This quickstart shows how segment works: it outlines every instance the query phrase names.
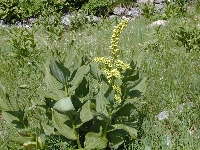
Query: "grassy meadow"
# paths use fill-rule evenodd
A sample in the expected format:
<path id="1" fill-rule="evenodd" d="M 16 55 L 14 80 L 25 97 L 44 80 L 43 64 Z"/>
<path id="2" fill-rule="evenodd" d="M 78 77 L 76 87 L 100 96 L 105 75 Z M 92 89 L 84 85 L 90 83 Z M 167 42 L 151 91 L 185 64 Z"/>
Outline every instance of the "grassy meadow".
<path id="1" fill-rule="evenodd" d="M 120 36 L 119 45 L 121 52 L 120 59 L 126 62 L 135 61 L 138 65 L 141 78 L 147 78 L 145 92 L 142 97 L 137 100 L 136 105 L 138 112 L 134 113 L 130 120 L 137 123 L 138 136 L 132 143 L 124 141 L 123 149 L 132 150 L 196 150 L 200 149 L 200 123 L 199 119 L 200 115 L 200 47 L 198 43 L 200 36 L 196 31 L 200 31 L 200 14 L 197 10 L 192 12 L 188 12 L 185 16 L 173 17 L 167 20 L 166 26 L 162 26 L 148 27 L 152 22 L 157 20 L 158 17 L 147 18 L 143 17 L 137 18 L 130 20 L 127 27 L 125 27 Z M 28 103 L 32 104 L 40 98 L 37 93 L 38 88 L 45 87 L 44 75 L 45 71 L 44 63 L 53 55 L 62 60 L 67 55 L 70 49 L 74 53 L 79 52 L 91 59 L 95 57 L 108 56 L 109 54 L 110 39 L 114 28 L 121 20 L 117 19 L 110 20 L 105 19 L 95 25 L 87 24 L 82 28 L 75 31 L 71 30 L 63 30 L 62 36 L 58 38 L 55 34 L 45 30 L 45 28 L 39 26 L 35 26 L 27 31 L 21 28 L 0 28 L 0 82 L 5 88 L 12 100 L 20 101 L 20 107 L 24 107 Z M 4 149 L 23 149 L 20 144 L 11 141 L 10 137 L 17 136 L 17 129 L 7 122 L 1 116 L 0 123 L 0 146 Z M 47 149 L 73 149 L 68 141 L 61 144 L 62 138 L 58 136 L 47 138 Z M 37 134 L 38 126 L 37 127 L 38 120 L 46 119 L 34 107 L 30 109 L 29 119 L 31 132 Z M 23 47 L 23 44 L 27 46 L 30 51 L 25 58 L 17 55 L 18 50 L 16 46 Z M 155 116 L 164 111 L 168 112 L 168 118 L 161 120 Z M 23 35 L 28 33 L 34 35 L 35 48 L 31 43 L 25 35 Z M 185 44 L 177 38 L 180 34 L 189 44 L 194 46 L 187 49 L 187 44 Z M 1 90 L 0 96 L 3 97 L 3 90 Z M 179 32 L 181 27 L 185 33 Z M 20 34 L 22 30 L 25 32 Z"/>

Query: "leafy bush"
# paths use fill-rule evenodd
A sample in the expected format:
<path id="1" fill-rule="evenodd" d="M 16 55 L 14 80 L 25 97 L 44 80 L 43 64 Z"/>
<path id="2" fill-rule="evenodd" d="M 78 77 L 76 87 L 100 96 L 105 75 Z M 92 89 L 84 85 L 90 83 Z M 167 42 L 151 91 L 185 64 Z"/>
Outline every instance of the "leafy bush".
<path id="1" fill-rule="evenodd" d="M 188 6 L 187 0 L 178 0 L 174 2 L 172 2 L 166 1 L 164 10 L 162 16 L 164 19 L 168 19 L 172 17 L 183 16 L 186 14 L 187 10 L 187 4 Z"/>
<path id="2" fill-rule="evenodd" d="M 0 19 L 3 19 L 9 21 L 14 21 L 18 20 L 27 19 L 31 17 L 36 17 L 41 14 L 42 11 L 49 8 L 52 8 L 54 12 L 66 11 L 70 9 L 70 4 L 66 1 L 68 0 L 53 1 L 55 0 L 2 0 L 0 3 Z"/>
<path id="3" fill-rule="evenodd" d="M 145 3 L 141 5 L 142 13 L 146 18 L 149 18 L 154 14 L 155 10 L 155 6 L 150 3 Z"/>
<path id="4" fill-rule="evenodd" d="M 189 21 L 188 23 L 187 19 L 182 26 L 179 26 L 178 30 L 173 30 L 171 34 L 171 37 L 175 40 L 176 40 L 178 46 L 183 45 L 186 49 L 187 53 L 188 52 L 195 50 L 199 50 L 200 46 L 200 30 L 198 24 L 198 18 L 195 18 L 194 21 Z"/>
<path id="5" fill-rule="evenodd" d="M 100 0 L 102 1 L 96 0 L 89 0 L 89 2 L 84 5 L 83 5 L 82 9 L 84 10 L 86 14 L 98 15 L 99 16 L 101 15 L 105 16 L 103 15 L 108 15 L 111 10 L 111 5 L 112 7 L 113 1 L 111 0 Z"/>

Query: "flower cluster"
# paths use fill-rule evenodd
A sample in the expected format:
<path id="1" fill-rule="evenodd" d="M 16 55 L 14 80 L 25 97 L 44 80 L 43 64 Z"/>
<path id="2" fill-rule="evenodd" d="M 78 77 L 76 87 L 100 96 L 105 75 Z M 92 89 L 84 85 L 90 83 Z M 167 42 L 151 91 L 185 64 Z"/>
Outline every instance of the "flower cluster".
<path id="1" fill-rule="evenodd" d="M 119 36 L 125 26 L 127 26 L 128 22 L 128 20 L 124 20 L 118 25 L 117 25 L 113 31 L 112 37 L 111 38 L 111 42 L 110 51 L 113 58 L 115 59 L 119 56 L 120 50 L 119 51 L 118 46 Z"/>
<path id="2" fill-rule="evenodd" d="M 115 65 L 117 69 L 118 68 L 120 70 L 131 69 L 131 68 L 130 64 L 128 64 L 118 59 L 115 61 Z"/>
<path id="3" fill-rule="evenodd" d="M 122 77 L 120 72 L 123 70 L 130 69 L 131 69 L 131 66 L 121 60 L 117 59 L 119 57 L 120 51 L 118 48 L 118 46 L 119 36 L 123 29 L 128 23 L 128 20 L 124 20 L 118 25 L 117 25 L 113 31 L 113 33 L 111 39 L 110 53 L 111 55 L 109 58 L 105 57 L 95 57 L 93 60 L 94 62 L 101 63 L 100 65 L 100 69 L 104 72 L 108 80 L 111 84 L 115 93 L 114 96 L 115 101 L 119 103 L 121 102 L 121 89 L 119 85 L 115 85 L 114 82 L 115 84 L 114 80 L 123 78 Z"/>

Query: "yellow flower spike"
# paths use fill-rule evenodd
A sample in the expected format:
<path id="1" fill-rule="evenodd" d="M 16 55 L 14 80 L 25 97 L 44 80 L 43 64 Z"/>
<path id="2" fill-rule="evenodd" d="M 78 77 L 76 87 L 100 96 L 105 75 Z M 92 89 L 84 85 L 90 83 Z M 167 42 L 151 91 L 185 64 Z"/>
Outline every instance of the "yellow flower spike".
<path id="1" fill-rule="evenodd" d="M 131 66 L 128 64 L 116 58 L 118 58 L 119 57 L 120 51 L 118 48 L 119 36 L 125 26 L 127 26 L 128 22 L 128 20 L 123 20 L 120 24 L 116 26 L 111 37 L 111 45 L 109 46 L 111 55 L 109 58 L 105 57 L 95 57 L 93 60 L 94 62 L 101 63 L 99 66 L 100 68 L 105 74 L 107 78 L 109 83 L 112 85 L 114 92 L 114 100 L 119 103 L 121 103 L 121 89 L 119 85 L 115 85 L 115 83 L 114 81 L 122 78 L 120 71 L 123 70 L 127 69 L 131 69 Z"/>

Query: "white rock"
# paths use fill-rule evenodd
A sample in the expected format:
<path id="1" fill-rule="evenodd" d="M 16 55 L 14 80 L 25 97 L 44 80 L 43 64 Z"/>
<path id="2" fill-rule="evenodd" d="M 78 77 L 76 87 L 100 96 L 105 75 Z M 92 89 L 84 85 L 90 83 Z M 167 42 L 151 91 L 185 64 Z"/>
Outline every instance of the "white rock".
<path id="1" fill-rule="evenodd" d="M 169 22 L 165 20 L 159 20 L 157 21 L 156 21 L 150 24 L 149 27 L 158 26 L 164 26 Z"/>
<path id="2" fill-rule="evenodd" d="M 159 120 L 161 120 L 168 119 L 169 115 L 169 112 L 165 110 L 161 112 L 155 117 Z"/>

